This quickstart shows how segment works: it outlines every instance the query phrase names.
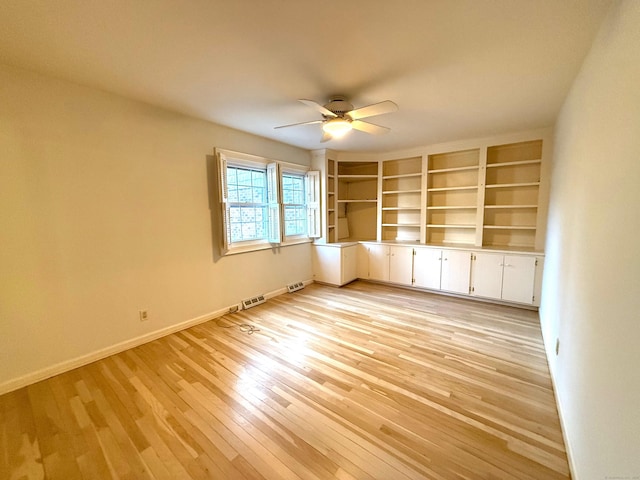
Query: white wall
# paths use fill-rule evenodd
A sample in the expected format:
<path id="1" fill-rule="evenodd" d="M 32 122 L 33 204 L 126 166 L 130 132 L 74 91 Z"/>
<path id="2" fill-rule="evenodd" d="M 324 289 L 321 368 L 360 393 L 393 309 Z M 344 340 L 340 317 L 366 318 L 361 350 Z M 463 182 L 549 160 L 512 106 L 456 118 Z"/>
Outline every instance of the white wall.
<path id="1" fill-rule="evenodd" d="M 215 312 L 249 296 L 274 291 L 294 281 L 312 279 L 310 244 L 219 258 L 217 254 L 218 239 L 212 239 L 209 179 L 213 147 L 220 147 L 307 165 L 311 162 L 309 152 L 169 112 L 103 92 L 0 65 L 0 392 L 16 387 L 59 365 L 127 341 Z M 150 321 L 140 323 L 138 310 L 149 309 Z"/>
<path id="2" fill-rule="evenodd" d="M 640 1 L 628 0 L 615 4 L 603 25 L 564 104 L 556 126 L 545 270 L 541 311 L 542 327 L 576 479 L 640 478 L 640 26 Z M 560 354 L 555 356 L 555 339 L 560 338 Z"/>

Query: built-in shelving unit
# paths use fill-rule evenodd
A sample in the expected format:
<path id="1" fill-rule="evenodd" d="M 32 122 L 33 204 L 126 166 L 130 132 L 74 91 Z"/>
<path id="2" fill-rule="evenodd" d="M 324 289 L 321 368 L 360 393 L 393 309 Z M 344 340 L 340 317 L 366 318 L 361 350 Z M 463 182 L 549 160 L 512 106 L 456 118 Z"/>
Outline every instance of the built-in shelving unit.
<path id="1" fill-rule="evenodd" d="M 535 244 L 537 225 L 538 201 L 540 185 L 542 154 L 542 140 L 529 141 L 488 147 L 487 152 L 485 193 L 484 197 L 483 246 L 501 247 L 533 248 Z"/>
<path id="2" fill-rule="evenodd" d="M 327 200 L 327 230 L 326 234 L 328 244 L 337 241 L 336 230 L 337 215 L 336 208 L 336 198 L 335 194 L 336 188 L 336 161 L 332 159 L 328 159 L 326 164 L 327 174 L 326 178 Z"/>
<path id="3" fill-rule="evenodd" d="M 338 240 L 374 240 L 376 237 L 379 165 L 378 161 L 337 161 L 337 214 L 336 235 Z"/>
<path id="4" fill-rule="evenodd" d="M 426 243 L 440 245 L 474 245 L 476 238 L 476 222 L 477 224 L 480 153 L 478 149 L 428 155 L 426 218 Z"/>
<path id="5" fill-rule="evenodd" d="M 507 134 L 484 139 L 459 141 L 403 151 L 372 154 L 329 151 L 315 151 L 312 157 L 313 167 L 323 171 L 326 201 L 322 217 L 325 221 L 324 236 L 316 243 L 353 241 L 406 242 L 445 247 L 473 247 L 529 253 L 543 251 L 548 206 L 550 141 L 551 129 Z"/>
<path id="6" fill-rule="evenodd" d="M 403 241 L 413 241 L 418 242 L 420 238 L 422 194 L 422 157 L 416 157 L 403 159 L 382 161 L 381 194 L 382 198 L 381 207 L 381 238 L 384 242 L 388 240 Z"/>

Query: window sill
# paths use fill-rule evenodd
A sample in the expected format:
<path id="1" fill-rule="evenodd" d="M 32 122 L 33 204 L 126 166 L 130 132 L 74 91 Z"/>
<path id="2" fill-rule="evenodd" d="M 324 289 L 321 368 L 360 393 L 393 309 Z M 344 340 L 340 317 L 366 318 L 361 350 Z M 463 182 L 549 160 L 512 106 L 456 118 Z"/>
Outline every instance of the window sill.
<path id="1" fill-rule="evenodd" d="M 280 248 L 285 247 L 307 243 L 312 243 L 313 239 L 305 237 L 304 239 L 299 239 L 287 241 L 278 244 L 272 243 L 265 243 L 242 246 L 230 248 L 228 251 L 222 253 L 222 256 L 227 256 L 258 251 L 265 250 L 276 250 Z"/>

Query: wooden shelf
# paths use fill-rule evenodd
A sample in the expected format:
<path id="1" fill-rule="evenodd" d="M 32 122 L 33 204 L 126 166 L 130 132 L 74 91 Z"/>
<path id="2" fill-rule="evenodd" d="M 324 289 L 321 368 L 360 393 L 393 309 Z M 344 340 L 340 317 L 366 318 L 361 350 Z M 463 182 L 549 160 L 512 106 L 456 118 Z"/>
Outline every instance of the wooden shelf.
<path id="1" fill-rule="evenodd" d="M 413 206 L 415 207 L 382 207 L 383 212 L 384 211 L 419 211 L 422 209 L 418 206 Z"/>
<path id="2" fill-rule="evenodd" d="M 486 229 L 491 229 L 512 230 L 536 230 L 536 226 L 529 226 L 507 225 L 484 225 L 485 230 Z"/>
<path id="3" fill-rule="evenodd" d="M 452 172 L 471 171 L 476 170 L 479 168 L 477 164 L 472 166 L 467 166 L 459 167 L 447 168 L 431 170 L 428 171 L 428 174 L 433 174 L 448 173 Z"/>
<path id="4" fill-rule="evenodd" d="M 422 177 L 422 173 L 409 173 L 409 174 L 389 175 L 382 176 L 383 180 L 388 179 L 412 178 Z"/>
<path id="5" fill-rule="evenodd" d="M 489 184 L 485 185 L 485 188 L 509 188 L 526 187 L 539 186 L 541 182 L 527 182 L 523 183 L 516 183 L 494 184 Z"/>
<path id="6" fill-rule="evenodd" d="M 400 194 L 418 193 L 422 193 L 420 189 L 414 189 L 412 190 L 403 190 L 383 191 L 382 193 L 383 195 Z"/>
<path id="7" fill-rule="evenodd" d="M 427 191 L 430 192 L 439 192 L 450 191 L 471 190 L 478 189 L 478 185 L 474 185 L 472 186 L 464 186 L 448 187 L 428 188 Z"/>
<path id="8" fill-rule="evenodd" d="M 420 228 L 420 224 L 413 224 L 393 223 L 383 223 L 382 226 L 385 227 L 403 227 Z"/>
<path id="9" fill-rule="evenodd" d="M 378 176 L 376 175 L 339 175 L 338 178 L 339 181 L 353 182 L 377 180 Z"/>
<path id="10" fill-rule="evenodd" d="M 426 224 L 427 228 L 445 228 L 450 229 L 448 228 L 467 229 L 474 229 L 477 227 L 474 225 L 466 225 L 446 224 Z"/>
<path id="11" fill-rule="evenodd" d="M 476 205 L 470 206 L 465 205 L 463 206 L 447 205 L 445 206 L 429 206 L 428 205 L 427 210 L 477 210 L 477 206 Z"/>
<path id="12" fill-rule="evenodd" d="M 539 164 L 541 163 L 541 159 L 535 159 L 533 160 L 515 161 L 511 162 L 507 162 L 488 164 L 486 166 L 487 168 L 506 167 L 519 166 L 526 165 Z"/>
<path id="13" fill-rule="evenodd" d="M 529 205 L 485 205 L 484 209 L 537 209 L 538 207 L 537 205 L 533 204 Z"/>
<path id="14" fill-rule="evenodd" d="M 338 203 L 377 203 L 377 199 L 341 199 L 343 200 L 338 200 Z"/>

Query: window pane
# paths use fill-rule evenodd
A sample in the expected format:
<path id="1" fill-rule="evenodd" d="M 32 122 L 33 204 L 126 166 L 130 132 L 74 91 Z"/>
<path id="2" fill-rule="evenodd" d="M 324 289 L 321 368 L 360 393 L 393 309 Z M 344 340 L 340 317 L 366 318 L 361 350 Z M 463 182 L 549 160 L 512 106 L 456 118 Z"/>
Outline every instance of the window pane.
<path id="1" fill-rule="evenodd" d="M 267 238 L 267 225 L 268 215 L 266 214 L 267 204 L 266 170 L 227 166 L 227 182 L 229 209 L 229 219 L 228 234 L 230 243 L 246 241 L 263 240 Z"/>
<path id="2" fill-rule="evenodd" d="M 305 235 L 307 226 L 306 219 L 306 208 L 299 206 L 285 206 L 285 235 Z"/>
<path id="3" fill-rule="evenodd" d="M 282 178 L 282 189 L 284 209 L 285 233 L 286 236 L 300 235 L 306 235 L 307 224 L 306 219 L 305 192 L 304 175 L 284 174 Z"/>
<path id="4" fill-rule="evenodd" d="M 229 202 L 237 202 L 238 200 L 238 193 L 237 186 L 235 185 L 228 185 L 227 193 Z"/>

